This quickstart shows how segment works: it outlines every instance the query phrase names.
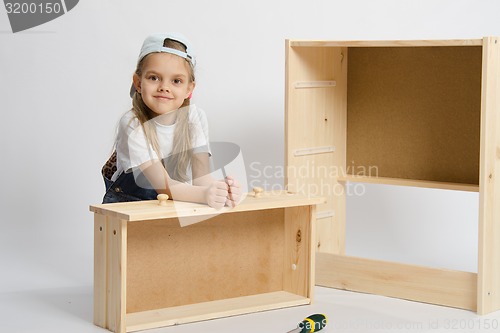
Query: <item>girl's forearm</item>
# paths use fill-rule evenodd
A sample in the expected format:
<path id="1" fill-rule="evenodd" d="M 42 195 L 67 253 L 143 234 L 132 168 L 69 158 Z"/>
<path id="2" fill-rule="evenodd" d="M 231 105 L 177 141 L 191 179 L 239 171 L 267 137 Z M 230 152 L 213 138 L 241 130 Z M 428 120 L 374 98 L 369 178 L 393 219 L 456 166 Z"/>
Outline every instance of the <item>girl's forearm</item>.
<path id="1" fill-rule="evenodd" d="M 185 201 L 207 204 L 207 200 L 206 196 L 207 186 L 203 185 L 192 185 L 184 183 L 171 179 L 160 161 L 155 162 L 148 162 L 144 164 L 140 168 L 154 189 L 159 193 L 164 193 L 174 200 Z"/>
<path id="2" fill-rule="evenodd" d="M 207 186 L 197 186 L 179 182 L 169 179 L 169 186 L 171 194 L 172 199 L 180 201 L 185 201 L 198 203 L 207 204 L 207 200 L 206 196 Z"/>

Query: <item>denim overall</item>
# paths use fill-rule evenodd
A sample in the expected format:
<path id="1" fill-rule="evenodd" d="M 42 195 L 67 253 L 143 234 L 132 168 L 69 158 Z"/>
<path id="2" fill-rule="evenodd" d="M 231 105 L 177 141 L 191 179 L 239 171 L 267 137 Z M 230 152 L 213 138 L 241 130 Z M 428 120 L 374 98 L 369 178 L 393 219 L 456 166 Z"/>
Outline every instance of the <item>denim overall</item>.
<path id="1" fill-rule="evenodd" d="M 133 172 L 125 173 L 127 172 L 122 172 L 114 182 L 105 176 L 103 176 L 106 188 L 106 192 L 103 199 L 103 203 L 109 203 L 122 202 L 146 200 L 155 200 L 158 193 L 150 186 L 138 186 L 137 183 L 142 184 L 147 182 L 143 174 L 137 175 L 138 179 L 137 182 Z"/>

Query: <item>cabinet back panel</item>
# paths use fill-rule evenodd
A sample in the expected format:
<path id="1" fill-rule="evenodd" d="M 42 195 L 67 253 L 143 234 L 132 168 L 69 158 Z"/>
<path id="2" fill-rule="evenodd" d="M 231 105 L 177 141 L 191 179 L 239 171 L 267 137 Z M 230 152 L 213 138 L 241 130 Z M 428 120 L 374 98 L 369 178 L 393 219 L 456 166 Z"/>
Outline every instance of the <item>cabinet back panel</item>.
<path id="1" fill-rule="evenodd" d="M 283 290 L 284 234 L 284 209 L 279 209 L 227 214 L 222 214 L 201 223 L 181 228 L 177 219 L 151 220 L 128 224 L 127 297 L 127 313 L 157 309 Z"/>
<path id="2" fill-rule="evenodd" d="M 371 47 L 349 48 L 348 58 L 347 111 L 347 163 L 353 171 L 362 170 L 376 170 L 378 176 L 383 177 L 475 184 L 479 182 L 479 159 L 480 135 L 482 46 L 463 47 Z"/>

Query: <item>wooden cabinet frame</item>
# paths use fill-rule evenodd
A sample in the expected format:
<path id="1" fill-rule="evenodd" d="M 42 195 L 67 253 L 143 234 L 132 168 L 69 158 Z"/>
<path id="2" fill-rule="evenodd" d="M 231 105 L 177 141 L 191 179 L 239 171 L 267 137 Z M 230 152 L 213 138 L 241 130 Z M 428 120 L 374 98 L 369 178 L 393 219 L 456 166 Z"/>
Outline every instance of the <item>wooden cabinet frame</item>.
<path id="1" fill-rule="evenodd" d="M 166 206 L 160 206 L 156 200 L 113 204 L 91 205 L 90 209 L 94 215 L 94 324 L 114 332 L 121 333 L 255 312 L 308 304 L 312 303 L 314 283 L 314 265 L 315 205 L 324 202 L 324 198 L 310 198 L 296 194 L 280 193 L 263 193 L 260 198 L 248 195 L 242 203 L 234 208 L 224 208 L 218 211 L 205 205 L 169 201 Z M 207 220 L 184 227 L 179 226 L 179 218 L 202 217 Z"/>
<path id="2" fill-rule="evenodd" d="M 286 40 L 285 156 L 287 175 L 285 183 L 291 191 L 311 193 L 327 197 L 327 202 L 317 207 L 316 284 L 324 286 L 378 294 L 472 310 L 484 315 L 500 309 L 500 100 L 500 38 L 487 37 L 482 39 L 401 41 L 322 41 Z M 345 236 L 346 184 L 350 182 L 373 183 L 479 192 L 479 230 L 478 273 L 439 269 L 345 256 Z"/>

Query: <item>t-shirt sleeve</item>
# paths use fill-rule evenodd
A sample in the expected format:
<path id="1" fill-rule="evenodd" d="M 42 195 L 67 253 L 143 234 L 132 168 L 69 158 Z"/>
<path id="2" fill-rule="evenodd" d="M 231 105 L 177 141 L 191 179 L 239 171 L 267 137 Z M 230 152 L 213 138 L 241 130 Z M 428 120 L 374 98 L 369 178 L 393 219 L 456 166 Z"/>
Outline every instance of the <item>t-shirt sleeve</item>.
<path id="1" fill-rule="evenodd" d="M 117 140 L 117 157 L 124 170 L 128 172 L 146 162 L 157 159 L 159 158 L 147 139 L 143 128 L 140 123 L 131 112 L 126 113 L 120 121 Z"/>
<path id="2" fill-rule="evenodd" d="M 190 113 L 190 119 L 192 128 L 193 138 L 193 143 L 192 145 L 194 154 L 201 153 L 208 153 L 210 156 L 211 154 L 209 143 L 208 124 L 207 118 L 205 112 L 197 107 L 193 106 Z"/>

